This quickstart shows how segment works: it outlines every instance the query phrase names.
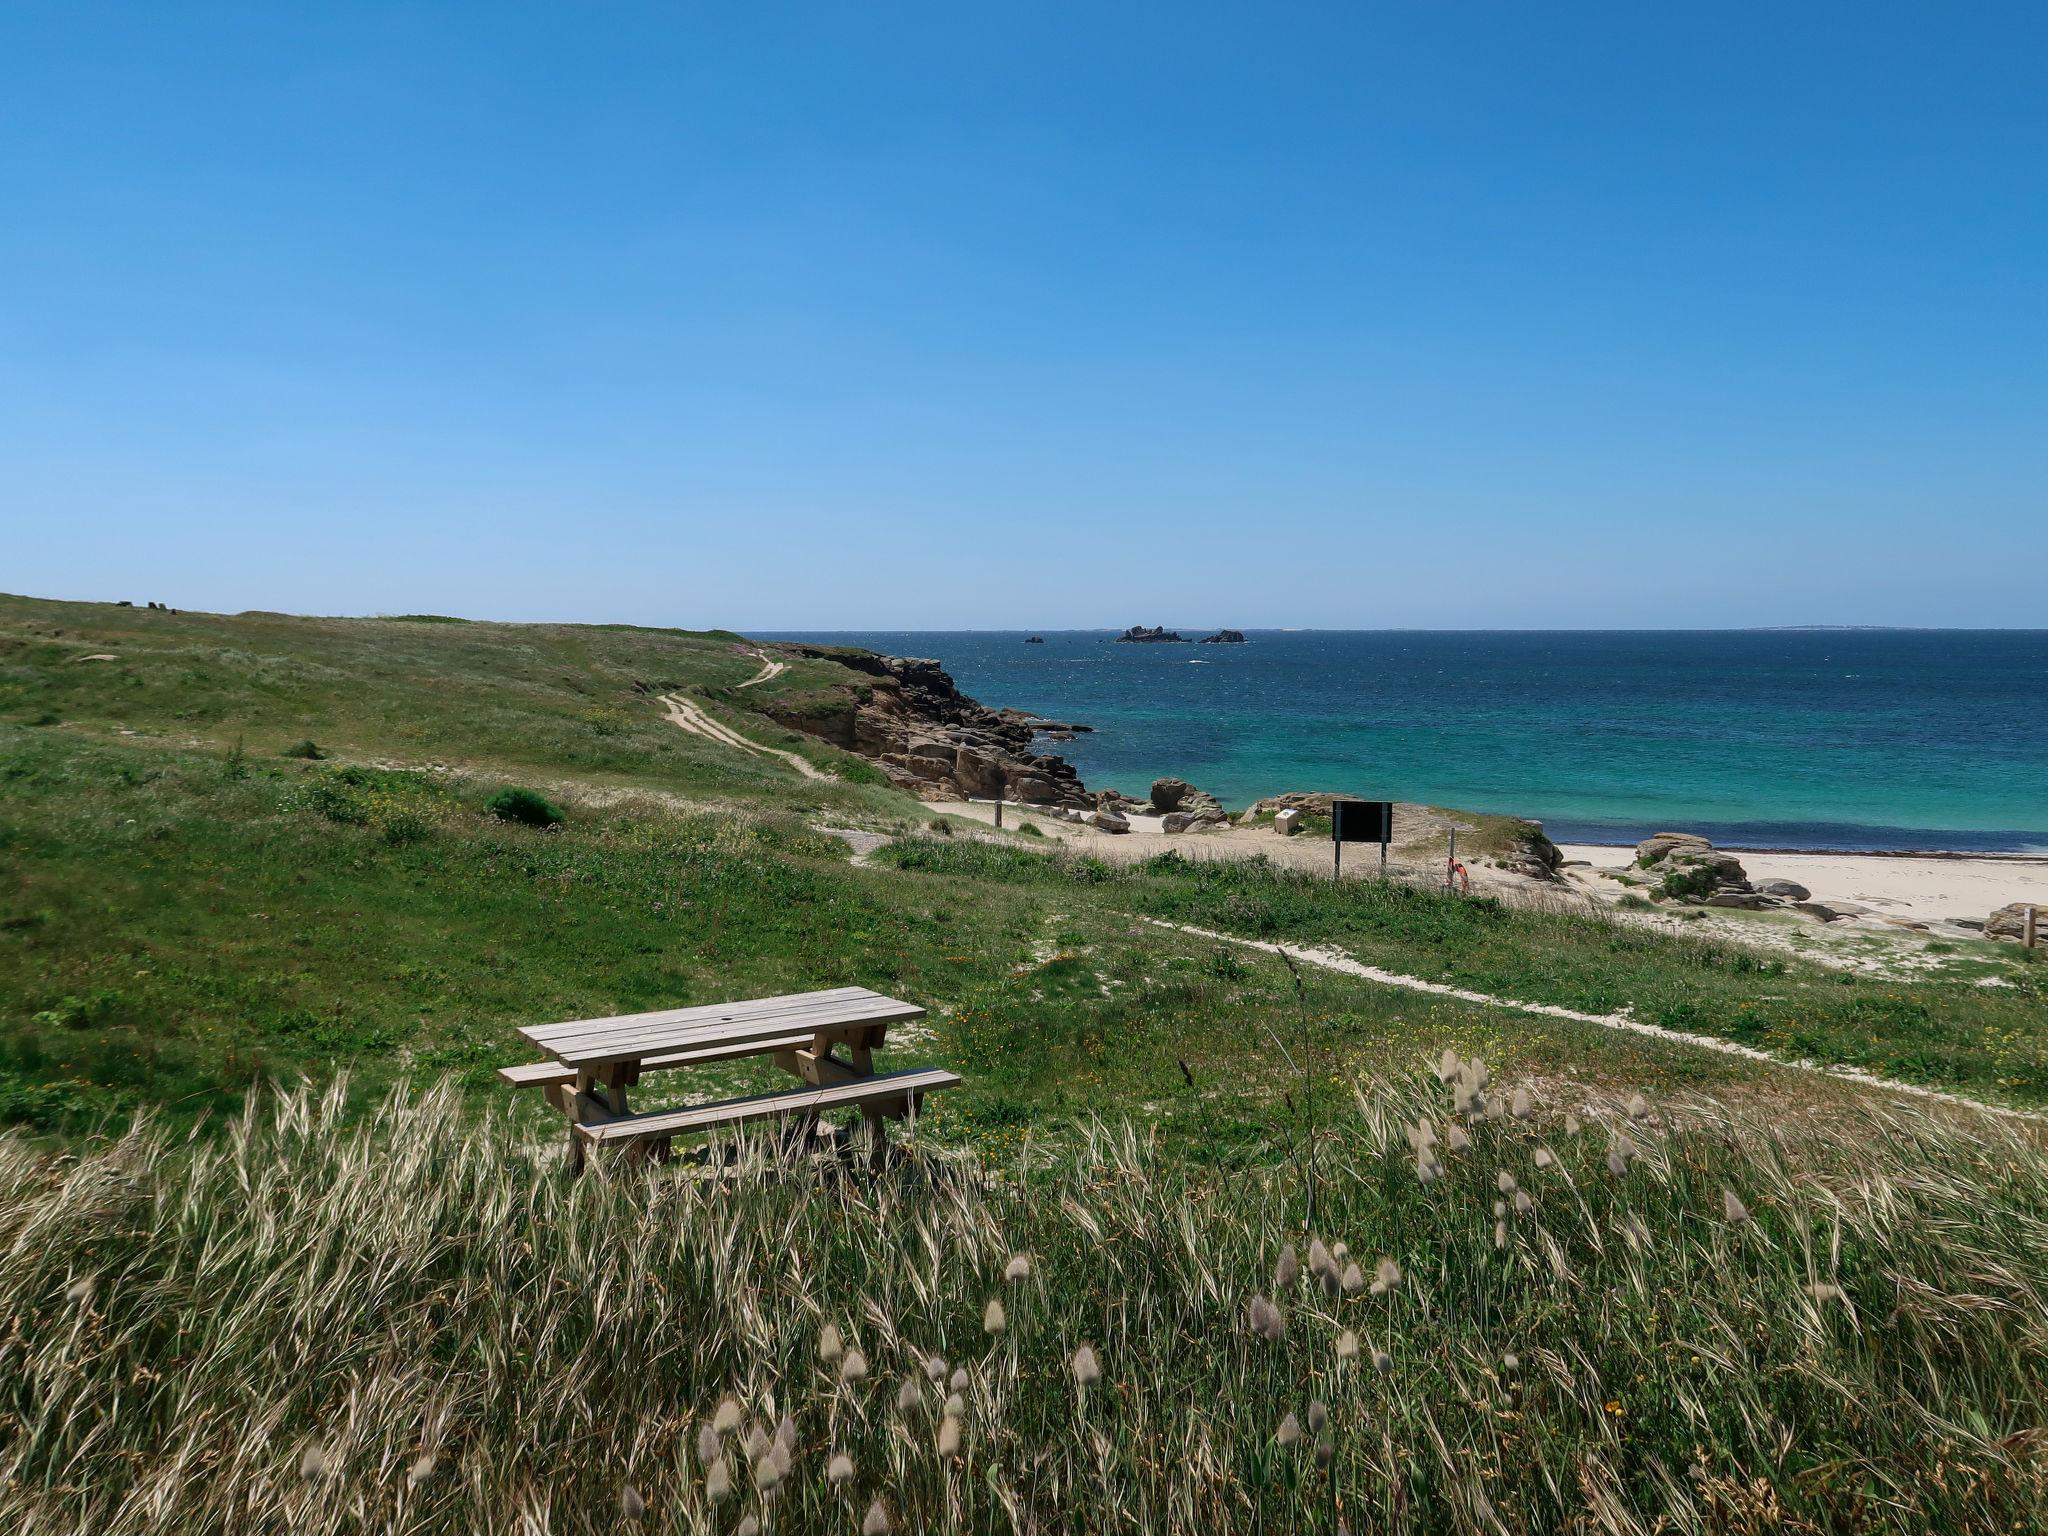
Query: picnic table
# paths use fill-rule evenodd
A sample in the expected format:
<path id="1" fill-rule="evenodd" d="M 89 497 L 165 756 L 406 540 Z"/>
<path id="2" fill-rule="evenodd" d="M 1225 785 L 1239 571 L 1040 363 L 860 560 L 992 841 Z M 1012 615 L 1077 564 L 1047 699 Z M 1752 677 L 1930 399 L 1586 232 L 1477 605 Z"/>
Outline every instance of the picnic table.
<path id="1" fill-rule="evenodd" d="M 923 1008 L 859 987 L 844 988 L 525 1027 L 518 1032 L 552 1059 L 499 1068 L 499 1076 L 515 1087 L 538 1086 L 569 1122 L 571 1167 L 580 1171 L 590 1146 L 625 1146 L 665 1156 L 674 1136 L 773 1119 L 796 1119 L 810 1124 L 830 1109 L 859 1108 L 870 1125 L 878 1158 L 884 1145 L 883 1121 L 914 1112 L 926 1094 L 960 1084 L 957 1074 L 931 1067 L 877 1073 L 872 1053 L 883 1046 L 889 1026 L 924 1018 Z M 802 1081 L 795 1089 L 635 1113 L 627 1096 L 648 1072 L 685 1068 L 764 1055 Z"/>

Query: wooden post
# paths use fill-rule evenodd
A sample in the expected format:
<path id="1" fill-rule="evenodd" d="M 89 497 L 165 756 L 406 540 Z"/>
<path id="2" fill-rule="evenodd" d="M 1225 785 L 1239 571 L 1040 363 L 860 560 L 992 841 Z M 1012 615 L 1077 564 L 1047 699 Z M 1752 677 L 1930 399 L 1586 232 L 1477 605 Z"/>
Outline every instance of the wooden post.
<path id="1" fill-rule="evenodd" d="M 2034 905 L 2030 905 L 2025 909 L 2023 937 L 2024 947 L 2029 950 L 2035 949 L 2037 943 L 2039 923 L 2039 908 Z"/>
<path id="2" fill-rule="evenodd" d="M 1000 830 L 1003 826 L 1003 800 L 999 794 L 994 803 L 994 827 Z"/>
<path id="3" fill-rule="evenodd" d="M 1445 888 L 1447 892 L 1455 888 L 1454 870 L 1456 862 L 1456 843 L 1457 829 L 1454 824 L 1449 831 L 1449 849 L 1445 872 Z"/>

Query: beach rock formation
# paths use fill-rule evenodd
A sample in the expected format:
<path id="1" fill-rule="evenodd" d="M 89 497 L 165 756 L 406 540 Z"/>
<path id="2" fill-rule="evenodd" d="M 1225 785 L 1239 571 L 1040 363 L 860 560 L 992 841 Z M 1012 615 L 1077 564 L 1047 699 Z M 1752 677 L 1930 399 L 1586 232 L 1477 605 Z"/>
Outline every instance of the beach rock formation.
<path id="1" fill-rule="evenodd" d="M 1203 638 L 1197 643 L 1206 644 L 1215 644 L 1226 643 L 1237 644 L 1246 643 L 1246 637 L 1242 632 L 1232 629 L 1221 629 Z"/>
<path id="2" fill-rule="evenodd" d="M 785 645 L 784 653 L 832 661 L 858 675 L 857 686 L 766 701 L 755 707 L 782 724 L 872 760 L 892 781 L 925 799 L 1004 798 L 1052 808 L 1095 809 L 1076 770 L 1057 755 L 1035 751 L 1036 738 L 1056 731 L 1070 735 L 1090 728 L 1071 722 L 1048 721 L 1012 709 L 994 710 L 963 694 L 937 660 L 887 656 L 851 647 Z"/>
<path id="3" fill-rule="evenodd" d="M 1114 809 L 1097 809 L 1087 820 L 1102 831 L 1120 834 L 1130 832 L 1130 824 L 1126 816 Z"/>
<path id="4" fill-rule="evenodd" d="M 1333 800 L 1347 797 L 1325 792 L 1288 792 L 1258 800 L 1240 814 L 1238 820 L 1246 824 L 1264 815 L 1276 814 L 1283 809 L 1294 809 L 1306 815 L 1329 816 Z"/>
<path id="5" fill-rule="evenodd" d="M 1497 861 L 1507 869 L 1528 878 L 1556 883 L 1562 883 L 1563 852 L 1549 838 L 1539 822 L 1519 823 L 1513 830 L 1515 838 L 1512 848 Z"/>
<path id="6" fill-rule="evenodd" d="M 2015 902 L 2002 907 L 1989 916 L 1983 925 L 1983 933 L 1988 938 L 2019 940 L 2024 939 L 2027 903 Z M 2043 911 L 2037 926 L 2037 932 L 2048 933 L 2048 911 Z"/>
<path id="7" fill-rule="evenodd" d="M 1760 893 L 1792 903 L 1806 902 L 1812 898 L 1810 890 L 1797 882 L 1787 879 L 1778 878 L 1755 882 L 1755 889 Z"/>
<path id="8" fill-rule="evenodd" d="M 1193 787 L 1183 780 L 1169 777 L 1155 780 L 1150 791 L 1150 807 L 1162 816 L 1162 831 L 1175 834 L 1208 826 L 1228 825 L 1229 817 L 1215 797 Z"/>
<path id="9" fill-rule="evenodd" d="M 1754 888 L 1738 858 L 1728 851 L 1715 848 L 1708 839 L 1690 834 L 1662 832 L 1638 844 L 1636 866 L 1659 878 L 1663 893 L 1680 900 L 1715 906 L 1757 909 L 1778 904 L 1774 898 Z"/>
<path id="10" fill-rule="evenodd" d="M 1186 638 L 1178 633 L 1158 627 L 1133 626 L 1116 637 L 1119 643 L 1189 643 Z"/>

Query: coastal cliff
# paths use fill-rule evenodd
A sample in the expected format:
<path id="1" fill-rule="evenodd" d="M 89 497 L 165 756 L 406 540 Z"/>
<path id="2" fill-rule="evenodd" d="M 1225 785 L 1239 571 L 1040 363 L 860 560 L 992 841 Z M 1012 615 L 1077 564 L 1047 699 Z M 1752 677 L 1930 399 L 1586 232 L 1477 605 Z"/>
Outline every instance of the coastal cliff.
<path id="1" fill-rule="evenodd" d="M 1030 804 L 1085 810 L 1095 805 L 1075 769 L 1058 755 L 1034 750 L 1039 736 L 1065 740 L 1091 726 L 1047 720 L 1013 709 L 993 709 L 967 696 L 937 660 L 890 656 L 854 647 L 790 644 L 779 648 L 787 654 L 834 662 L 855 675 L 829 698 L 762 706 L 764 712 L 782 724 L 866 757 L 900 786 L 926 799 L 1007 798 Z"/>

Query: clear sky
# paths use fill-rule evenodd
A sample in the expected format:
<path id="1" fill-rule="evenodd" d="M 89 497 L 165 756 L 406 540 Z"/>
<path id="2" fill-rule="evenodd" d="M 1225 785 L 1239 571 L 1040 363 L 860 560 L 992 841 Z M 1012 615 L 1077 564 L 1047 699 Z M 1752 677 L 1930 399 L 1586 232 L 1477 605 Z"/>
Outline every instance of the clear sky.
<path id="1" fill-rule="evenodd" d="M 2048 4 L 2012 4 L 1162 4 L 219 4 L 12 0 L 0 9 L 0 590 L 214 608 L 607 620 L 767 629 L 1179 624 L 1506 627 L 1855 623 L 2048 626 Z"/>

